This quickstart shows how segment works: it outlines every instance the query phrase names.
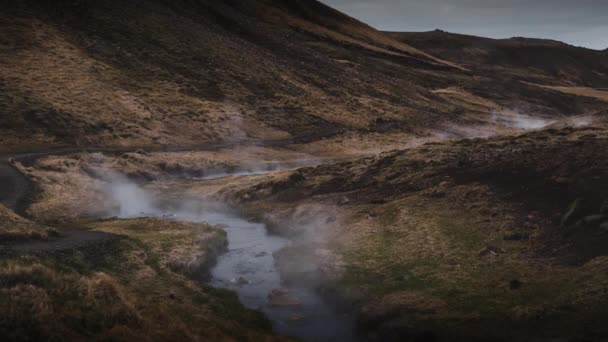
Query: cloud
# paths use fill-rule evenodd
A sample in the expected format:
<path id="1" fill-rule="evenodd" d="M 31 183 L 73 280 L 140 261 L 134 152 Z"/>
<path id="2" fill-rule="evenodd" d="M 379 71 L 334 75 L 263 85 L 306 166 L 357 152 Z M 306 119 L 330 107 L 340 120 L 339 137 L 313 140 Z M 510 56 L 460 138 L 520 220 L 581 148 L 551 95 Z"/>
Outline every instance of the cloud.
<path id="1" fill-rule="evenodd" d="M 519 0 L 436 0 L 416 1 L 382 0 L 368 1 L 322 0 L 327 4 L 355 17 L 381 30 L 398 31 L 426 31 L 438 28 L 453 32 L 497 38 L 507 38 L 515 36 L 555 39 L 574 45 L 598 49 L 608 48 L 608 1 L 600 0 L 539 0 L 535 1 Z"/>

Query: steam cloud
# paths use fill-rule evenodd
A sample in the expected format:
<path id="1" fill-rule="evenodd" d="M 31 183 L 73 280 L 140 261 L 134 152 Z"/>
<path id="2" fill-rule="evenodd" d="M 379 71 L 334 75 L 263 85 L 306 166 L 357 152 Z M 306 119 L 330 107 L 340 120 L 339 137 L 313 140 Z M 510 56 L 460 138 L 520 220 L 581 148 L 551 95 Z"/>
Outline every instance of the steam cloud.
<path id="1" fill-rule="evenodd" d="M 152 200 L 150 195 L 136 184 L 120 174 L 112 172 L 107 180 L 102 191 L 106 197 L 106 203 L 109 203 L 113 216 L 124 218 L 129 218 L 150 215 L 154 216 L 159 214 L 156 206 Z"/>
<path id="2" fill-rule="evenodd" d="M 509 128 L 519 129 L 526 130 L 532 130 L 541 129 L 550 125 L 556 122 L 555 120 L 550 120 L 537 117 L 533 117 L 525 114 L 523 114 L 516 110 L 506 110 L 502 111 L 493 111 L 491 121 L 496 124 Z"/>

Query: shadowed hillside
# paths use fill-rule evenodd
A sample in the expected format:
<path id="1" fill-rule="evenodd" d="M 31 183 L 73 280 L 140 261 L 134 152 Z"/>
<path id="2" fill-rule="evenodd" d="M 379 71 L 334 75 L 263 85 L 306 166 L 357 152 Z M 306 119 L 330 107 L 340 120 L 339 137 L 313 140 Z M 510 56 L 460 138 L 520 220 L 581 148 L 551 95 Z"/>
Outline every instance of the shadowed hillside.
<path id="1" fill-rule="evenodd" d="M 190 144 L 214 141 L 246 139 L 251 136 L 270 138 L 315 131 L 319 128 L 364 127 L 385 111 L 396 117 L 413 119 L 414 102 L 420 101 L 422 89 L 413 83 L 398 77 L 386 80 L 387 66 L 362 71 L 353 57 L 368 65 L 377 58 L 397 61 L 400 68 L 458 69 L 392 39 L 317 2 L 257 1 L 141 1 L 128 2 L 90 1 L 28 2 L 17 7 L 14 3 L 1 15 L 2 67 L 0 71 L 2 94 L 2 128 L 15 138 L 39 134 L 32 143 L 48 141 L 58 143 L 142 145 L 159 144 Z"/>
<path id="2" fill-rule="evenodd" d="M 604 271 L 608 265 L 608 223 L 606 194 L 601 191 L 606 185 L 606 130 L 598 127 L 575 128 L 570 127 L 488 139 L 467 139 L 457 142 L 428 144 L 418 148 L 383 153 L 377 157 L 293 171 L 266 178 L 257 183 L 226 187 L 221 194 L 251 213 L 262 213 L 282 233 L 297 236 L 297 243 L 278 258 L 294 281 L 305 281 L 309 274 L 296 268 L 303 254 L 321 264 L 319 273 L 330 293 L 352 303 L 357 308 L 359 328 L 373 341 L 513 341 L 604 340 L 607 332 L 601 318 L 606 316 L 606 283 Z M 311 221 L 324 239 L 308 238 L 309 231 L 301 228 Z"/>
<path id="3" fill-rule="evenodd" d="M 605 102 L 506 79 L 499 81 L 475 76 L 467 64 L 467 69 L 432 56 L 315 1 L 214 1 L 208 0 L 186 1 L 139 0 L 127 2 L 103 1 L 38 1 L 6 2 L 0 17 L 0 147 L 5 150 L 57 145 L 109 146 L 192 145 L 213 142 L 284 138 L 290 136 L 322 136 L 342 131 L 379 130 L 387 127 L 408 131 L 429 127 L 441 121 L 471 121 L 470 114 L 488 113 L 492 105 L 472 109 L 465 103 L 469 92 L 508 108 L 520 107 L 529 112 L 550 115 L 567 115 L 593 112 Z M 467 88 L 463 99 L 435 92 L 450 87 Z M 548 79 L 541 84 L 556 85 L 562 83 Z M 588 85 L 585 78 L 580 85 Z"/>
<path id="4" fill-rule="evenodd" d="M 608 61 L 600 51 L 577 47 L 553 40 L 523 38 L 519 37 L 508 39 L 492 39 L 452 33 L 436 30 L 437 31 L 414 33 L 389 33 L 390 36 L 400 41 L 459 64 L 486 74 L 498 72 L 502 75 L 506 74 L 513 77 L 543 84 L 561 86 L 570 86 L 575 85 L 596 88 L 606 88 L 608 84 Z"/>

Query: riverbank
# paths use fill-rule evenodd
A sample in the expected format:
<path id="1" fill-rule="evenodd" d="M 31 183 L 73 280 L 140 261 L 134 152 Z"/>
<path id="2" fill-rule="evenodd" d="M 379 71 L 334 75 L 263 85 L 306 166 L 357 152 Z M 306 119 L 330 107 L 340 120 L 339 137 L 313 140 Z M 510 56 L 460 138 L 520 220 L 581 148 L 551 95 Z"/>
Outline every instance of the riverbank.
<path id="1" fill-rule="evenodd" d="M 304 333 L 291 333 L 276 326 L 277 322 L 289 322 L 309 333 L 317 328 L 306 325 L 305 304 L 295 300 L 301 287 L 318 298 L 346 307 L 355 326 L 371 341 L 425 338 L 475 340 L 485 338 L 515 340 L 532 336 L 542 341 L 565 336 L 591 338 L 608 334 L 598 320 L 606 314 L 604 305 L 606 257 L 605 243 L 606 199 L 597 189 L 605 187 L 606 132 L 604 127 L 555 127 L 519 135 L 445 142 L 436 142 L 405 150 L 390 151 L 374 156 L 315 166 L 315 162 L 298 169 L 237 167 L 242 157 L 234 151 L 212 157 L 235 164 L 217 174 L 191 175 L 211 165 L 211 155 L 173 155 L 190 172 L 173 174 L 155 164 L 167 156 L 132 152 L 123 156 L 75 155 L 46 158 L 21 168 L 41 184 L 42 198 L 29 212 L 44 222 L 71 222 L 69 217 L 104 216 L 154 216 L 171 220 L 210 221 L 255 242 L 270 241 L 265 228 L 291 241 L 268 245 L 265 255 L 255 246 L 233 244 L 211 272 L 216 286 L 234 289 L 247 306 L 265 312 L 273 320 L 276 332 L 308 338 Z M 280 160 L 272 162 L 273 150 L 249 158 L 273 165 L 290 165 L 290 158 L 297 155 L 284 150 Z M 280 287 L 260 285 L 261 290 L 254 289 L 261 275 L 247 272 L 265 268 Z M 276 317 L 265 306 L 276 296 L 291 307 Z M 155 177 L 148 180 L 136 175 L 145 170 Z M 117 177 L 113 171 L 129 171 L 130 177 Z M 217 202 L 240 209 L 236 213 Z M 250 266 L 242 260 L 255 260 Z M 253 301 L 247 290 L 253 288 Z"/>
<path id="2" fill-rule="evenodd" d="M 236 295 L 229 291 L 212 288 L 194 280 L 209 270 L 220 253 L 227 247 L 226 235 L 222 230 L 203 223 L 185 223 L 156 219 L 133 219 L 129 220 L 108 220 L 78 223 L 80 230 L 112 237 L 76 244 L 69 240 L 75 238 L 62 228 L 57 228 L 59 236 L 52 240 L 53 249 L 24 250 L 18 247 L 28 242 L 12 243 L 10 253 L 3 253 L 0 259 L 0 308 L 3 314 L 0 320 L 0 334 L 9 340 L 43 339 L 47 340 L 68 339 L 83 339 L 92 336 L 100 340 L 151 340 L 250 340 L 281 341 L 272 335 L 270 322 L 262 315 L 243 307 Z"/>
<path id="3" fill-rule="evenodd" d="M 304 258 L 314 265 L 323 288 L 355 308 L 358 326 L 371 340 L 388 341 L 427 338 L 439 340 L 550 340 L 564 338 L 596 340 L 608 334 L 602 321 L 606 314 L 607 220 L 605 194 L 597 190 L 606 187 L 606 131 L 603 127 L 565 128 L 543 130 L 514 136 L 428 144 L 415 149 L 386 152 L 375 157 L 278 173 L 230 184 L 216 190 L 215 196 L 270 224 L 274 231 L 298 241 L 276 259 L 295 281 L 305 281 L 311 273 L 297 267 Z M 191 193 L 197 191 L 195 184 L 188 184 Z M 209 187 L 200 184 L 200 192 Z"/>

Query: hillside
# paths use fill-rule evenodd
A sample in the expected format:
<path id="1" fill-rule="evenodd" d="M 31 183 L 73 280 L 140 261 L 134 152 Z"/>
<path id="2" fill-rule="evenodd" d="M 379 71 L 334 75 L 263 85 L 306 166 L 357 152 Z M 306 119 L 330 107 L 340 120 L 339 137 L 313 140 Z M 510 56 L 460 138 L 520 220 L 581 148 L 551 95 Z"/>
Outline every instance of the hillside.
<path id="1" fill-rule="evenodd" d="M 0 311 L 0 335 L 11 341 L 47 340 L 324 341 L 597 341 L 608 337 L 608 193 L 608 51 L 594 51 L 550 40 L 519 38 L 497 40 L 438 31 L 417 33 L 382 32 L 315 0 L 0 0 Z"/>
<path id="2" fill-rule="evenodd" d="M 606 130 L 595 127 L 544 130 L 523 135 L 486 139 L 468 139 L 457 142 L 428 144 L 414 149 L 388 152 L 373 158 L 303 169 L 265 177 L 252 183 L 230 184 L 219 191 L 219 195 L 253 215 L 260 215 L 279 231 L 297 241 L 277 259 L 293 282 L 305 282 L 311 276 L 300 260 L 313 260 L 325 290 L 353 305 L 358 312 L 359 328 L 373 341 L 495 341 L 603 340 L 608 332 L 601 322 L 606 313 L 606 279 L 603 271 L 608 265 L 606 195 L 598 190 L 606 186 Z M 205 185 L 188 184 L 189 191 L 204 191 Z"/>
<path id="3" fill-rule="evenodd" d="M 30 137 L 31 143 L 48 142 L 60 144 L 139 145 L 165 144 L 180 145 L 241 139 L 282 137 L 288 134 L 305 134 L 322 127 L 329 131 L 344 127 L 366 127 L 384 109 L 394 115 L 412 118 L 415 106 L 407 105 L 408 99 L 419 99 L 423 90 L 411 82 L 396 77 L 379 83 L 373 79 L 386 79 L 387 66 L 359 71 L 349 54 L 368 64 L 378 58 L 398 61 L 403 68 L 456 68 L 382 34 L 317 2 L 248 1 L 220 2 L 216 1 L 172 2 L 143 0 L 126 3 L 107 1 L 49 1 L 42 4 L 32 1 L 11 5 L 1 14 L 2 67 L 0 71 L 2 94 L 1 106 L 5 145 L 20 137 Z M 391 93 L 394 88 L 400 89 L 398 94 Z"/>
<path id="4" fill-rule="evenodd" d="M 327 136 L 337 132 L 381 130 L 387 127 L 411 132 L 447 121 L 479 121 L 478 115 L 488 113 L 494 105 L 471 108 L 467 93 L 472 93 L 508 109 L 521 108 L 533 114 L 558 115 L 586 114 L 605 107 L 606 103 L 597 99 L 562 93 L 509 79 L 499 80 L 475 75 L 470 67 L 433 57 L 434 49 L 420 50 L 315 1 L 214 1 L 210 0 L 188 1 L 139 0 L 128 1 L 9 1 L 0 15 L 0 148 L 6 151 L 62 145 L 107 146 L 197 145 L 213 142 L 284 138 L 291 136 Z M 522 77 L 529 82 L 562 86 L 561 76 L 554 78 Z M 467 94 L 460 97 L 446 96 L 434 91 L 451 87 L 465 88 Z M 590 81 L 583 77 L 578 85 L 587 87 Z"/>
<path id="5" fill-rule="evenodd" d="M 438 30 L 429 32 L 402 33 L 392 32 L 387 34 L 400 41 L 487 75 L 497 73 L 502 76 L 508 76 L 542 84 L 561 86 L 570 86 L 574 85 L 595 88 L 606 88 L 608 84 L 608 61 L 603 53 L 599 51 L 577 47 L 553 40 L 523 38 L 519 37 L 508 39 L 493 39 L 452 33 Z"/>

